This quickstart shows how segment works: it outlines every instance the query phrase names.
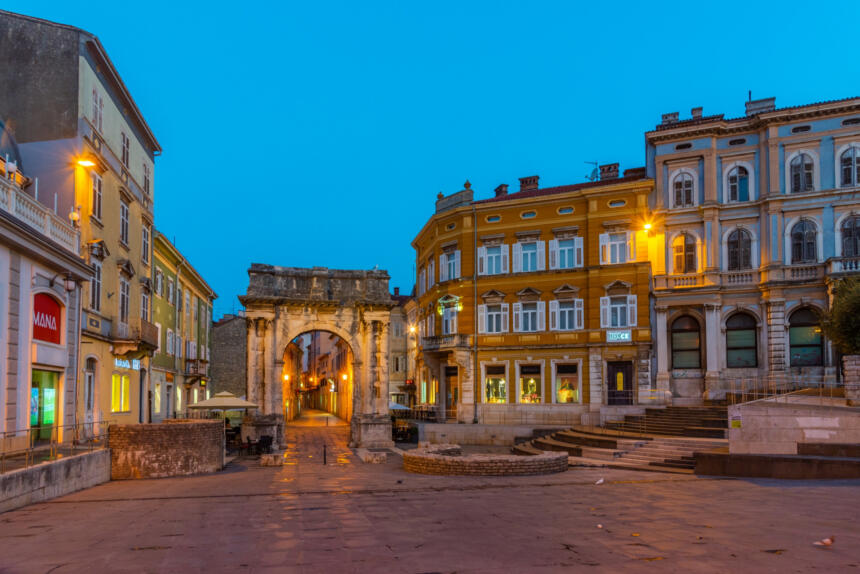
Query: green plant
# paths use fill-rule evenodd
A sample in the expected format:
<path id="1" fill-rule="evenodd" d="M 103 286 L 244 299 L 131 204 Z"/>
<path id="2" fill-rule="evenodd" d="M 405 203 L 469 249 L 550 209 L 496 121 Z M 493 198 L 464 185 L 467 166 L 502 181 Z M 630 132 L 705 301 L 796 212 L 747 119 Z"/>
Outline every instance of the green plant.
<path id="1" fill-rule="evenodd" d="M 860 281 L 851 278 L 841 280 L 835 288 L 835 294 L 830 310 L 822 315 L 822 328 L 824 333 L 841 353 L 849 355 L 860 354 Z"/>

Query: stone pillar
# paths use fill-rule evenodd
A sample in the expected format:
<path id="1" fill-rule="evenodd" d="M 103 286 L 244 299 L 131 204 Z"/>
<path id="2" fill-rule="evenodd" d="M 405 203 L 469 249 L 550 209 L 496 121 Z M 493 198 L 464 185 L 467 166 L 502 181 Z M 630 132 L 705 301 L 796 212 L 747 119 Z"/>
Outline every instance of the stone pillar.
<path id="1" fill-rule="evenodd" d="M 583 424 L 591 424 L 596 425 L 601 423 L 600 411 L 604 403 L 604 390 L 605 386 L 602 359 L 602 355 L 598 353 L 591 353 L 589 356 L 589 411 L 588 420 L 583 420 Z"/>
<path id="2" fill-rule="evenodd" d="M 783 383 L 785 379 L 787 365 L 786 360 L 786 336 L 785 313 L 785 301 L 781 299 L 766 301 L 766 313 L 768 342 L 767 349 L 767 366 L 770 382 L 776 385 Z"/>
<path id="3" fill-rule="evenodd" d="M 843 375 L 844 391 L 845 397 L 849 406 L 860 406 L 860 355 L 847 355 L 842 357 L 843 365 Z"/>
<path id="4" fill-rule="evenodd" d="M 257 318 L 247 318 L 247 383 L 246 391 L 248 401 L 255 403 L 260 407 L 259 411 L 264 412 L 265 405 L 261 391 L 264 384 L 264 366 L 263 361 L 264 345 L 263 336 L 265 319 Z"/>
<path id="5" fill-rule="evenodd" d="M 725 398 L 721 383 L 721 372 L 718 353 L 720 333 L 720 305 L 714 304 L 704 304 L 705 320 L 705 374 L 703 399 L 712 400 Z"/>
<path id="6" fill-rule="evenodd" d="M 375 375 L 375 383 L 377 386 L 377 393 L 374 394 L 376 401 L 374 412 L 379 413 L 388 413 L 388 405 L 389 371 L 388 361 L 389 357 L 389 337 L 388 324 L 384 322 L 377 322 L 374 335 L 377 360 L 376 359 L 377 367 Z"/>
<path id="7" fill-rule="evenodd" d="M 671 391 L 670 384 L 671 378 L 669 360 L 669 350 L 670 344 L 669 340 L 667 320 L 668 308 L 664 306 L 658 306 L 655 308 L 656 314 L 656 337 L 654 344 L 657 350 L 657 372 L 656 383 L 659 397 L 663 403 L 668 404 L 671 402 Z"/>

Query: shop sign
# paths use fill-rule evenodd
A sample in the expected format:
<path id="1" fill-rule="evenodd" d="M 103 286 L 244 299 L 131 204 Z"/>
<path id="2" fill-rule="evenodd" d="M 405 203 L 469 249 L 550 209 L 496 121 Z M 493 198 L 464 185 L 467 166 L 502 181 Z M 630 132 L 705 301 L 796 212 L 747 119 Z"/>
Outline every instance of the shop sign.
<path id="1" fill-rule="evenodd" d="M 632 338 L 631 330 L 608 330 L 606 333 L 606 342 L 630 342 Z"/>
<path id="2" fill-rule="evenodd" d="M 140 362 L 138 359 L 134 359 L 130 360 L 125 358 L 115 357 L 114 361 L 115 367 L 125 369 L 140 370 Z"/>
<path id="3" fill-rule="evenodd" d="M 47 294 L 39 293 L 34 296 L 33 305 L 33 338 L 37 340 L 44 341 L 56 344 L 60 344 L 61 340 L 60 334 L 61 318 L 61 305 L 57 300 Z"/>

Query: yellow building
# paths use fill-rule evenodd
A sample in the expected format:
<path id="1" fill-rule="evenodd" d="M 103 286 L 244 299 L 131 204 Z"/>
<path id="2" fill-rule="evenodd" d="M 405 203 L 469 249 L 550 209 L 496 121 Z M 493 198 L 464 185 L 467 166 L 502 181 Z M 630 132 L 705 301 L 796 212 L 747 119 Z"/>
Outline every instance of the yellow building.
<path id="1" fill-rule="evenodd" d="M 417 255 L 417 328 L 420 342 L 417 359 L 417 403 L 432 407 L 441 421 L 492 423 L 576 424 L 643 410 L 643 404 L 653 404 L 649 304 L 650 273 L 648 231 L 648 196 L 654 185 L 642 169 L 628 170 L 618 178 L 618 164 L 601 167 L 601 181 L 540 189 L 537 176 L 520 179 L 520 192 L 508 194 L 506 184 L 498 187 L 493 198 L 475 201 L 469 182 L 459 193 L 437 199 L 435 212 L 412 243 Z"/>

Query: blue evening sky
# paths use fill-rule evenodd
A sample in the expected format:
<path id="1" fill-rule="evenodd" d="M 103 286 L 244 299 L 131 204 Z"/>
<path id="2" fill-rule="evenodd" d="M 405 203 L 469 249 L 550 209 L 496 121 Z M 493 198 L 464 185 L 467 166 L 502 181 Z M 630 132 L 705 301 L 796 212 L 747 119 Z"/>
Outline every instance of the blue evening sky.
<path id="1" fill-rule="evenodd" d="M 432 212 L 437 192 L 454 193 L 469 178 L 478 198 L 488 197 L 500 182 L 517 189 L 519 177 L 539 173 L 542 186 L 581 182 L 590 169 L 585 161 L 620 162 L 622 169 L 644 165 L 644 132 L 659 122 L 660 114 L 703 106 L 705 114 L 743 115 L 748 89 L 757 98 L 776 96 L 779 107 L 860 95 L 855 43 L 860 2 L 587 3 L 561 2 L 161 2 L 6 0 L 3 8 L 84 28 L 99 37 L 163 147 L 155 172 L 156 222 L 218 292 L 215 317 L 239 307 L 236 296 L 245 291 L 249 263 L 389 270 L 392 285 L 408 293 L 413 282 L 414 256 L 410 243 Z"/>

